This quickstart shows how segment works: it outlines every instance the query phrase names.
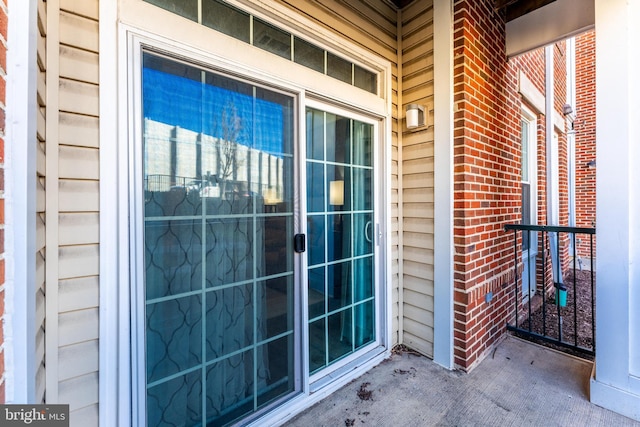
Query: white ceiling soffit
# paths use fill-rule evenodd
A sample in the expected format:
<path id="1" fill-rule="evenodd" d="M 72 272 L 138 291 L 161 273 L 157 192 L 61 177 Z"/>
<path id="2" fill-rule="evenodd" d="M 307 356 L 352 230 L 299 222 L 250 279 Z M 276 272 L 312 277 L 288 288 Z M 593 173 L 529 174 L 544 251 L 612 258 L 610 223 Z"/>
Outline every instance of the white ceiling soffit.
<path id="1" fill-rule="evenodd" d="M 595 19 L 595 2 L 591 0 L 558 0 L 511 21 L 506 24 L 506 54 L 510 57 L 571 37 L 594 27 Z"/>

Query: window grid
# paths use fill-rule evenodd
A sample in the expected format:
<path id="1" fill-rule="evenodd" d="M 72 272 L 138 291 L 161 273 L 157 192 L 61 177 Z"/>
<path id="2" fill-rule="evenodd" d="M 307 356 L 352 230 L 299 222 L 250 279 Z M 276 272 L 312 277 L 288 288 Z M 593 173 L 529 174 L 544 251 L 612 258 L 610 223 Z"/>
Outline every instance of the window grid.
<path id="1" fill-rule="evenodd" d="M 349 249 L 349 253 L 344 255 L 339 259 L 330 260 L 329 245 L 330 222 L 338 215 L 349 215 L 349 227 L 352 236 L 356 226 L 356 214 L 368 214 L 373 216 L 373 209 L 356 209 L 356 203 L 354 195 L 355 181 L 353 177 L 353 170 L 373 170 L 372 165 L 363 165 L 356 162 L 354 155 L 354 120 L 349 120 L 349 158 L 344 162 L 328 161 L 328 145 L 335 141 L 328 141 L 328 113 L 323 112 L 321 116 L 323 123 L 322 141 L 323 145 L 322 159 L 313 158 L 307 153 L 307 164 L 323 165 L 323 182 L 324 206 L 322 211 L 307 212 L 307 217 L 324 218 L 324 253 L 322 262 L 313 263 L 309 260 L 308 269 L 322 269 L 324 278 L 324 307 L 323 312 L 308 319 L 309 334 L 312 335 L 312 324 L 322 321 L 324 332 L 324 364 L 316 366 L 310 362 L 310 375 L 311 375 L 352 354 L 358 349 L 375 339 L 375 332 L 372 332 L 371 340 L 361 343 L 357 343 L 356 334 L 356 328 L 358 321 L 357 311 L 366 309 L 367 305 L 373 307 L 375 303 L 375 291 L 368 297 L 356 297 L 356 270 L 355 266 L 359 260 L 371 259 L 373 264 L 373 244 L 370 252 L 359 255 L 355 253 L 355 246 L 353 236 Z M 333 210 L 329 208 L 330 190 L 328 186 L 330 169 L 336 166 L 342 166 L 350 171 L 349 210 Z M 350 301 L 336 308 L 330 308 L 329 287 L 329 269 L 340 264 L 349 264 L 349 283 Z M 330 319 L 341 313 L 350 317 L 350 329 L 351 337 L 350 350 L 332 359 L 330 344 Z M 360 190 L 367 191 L 372 191 L 371 187 Z M 375 206 L 372 193 L 371 206 Z M 309 108 L 307 112 L 313 111 L 320 112 Z M 314 339 L 311 335 L 310 341 Z"/>
<path id="2" fill-rule="evenodd" d="M 197 12 L 196 17 L 187 16 L 186 12 L 181 14 L 181 10 L 177 10 L 174 5 L 175 0 L 144 0 L 144 1 L 179 15 L 203 25 L 203 1 L 216 4 L 227 9 L 229 13 L 239 16 L 243 15 L 247 17 L 247 24 L 249 32 L 249 44 L 283 57 L 283 56 L 261 46 L 255 44 L 254 24 L 257 19 L 279 31 L 287 33 L 290 37 L 289 52 L 289 60 L 295 62 L 313 70 L 314 69 L 309 66 L 296 60 L 294 47 L 297 36 L 281 29 L 277 26 L 262 20 L 249 13 L 241 10 L 220 0 L 197 0 Z M 351 73 L 351 81 L 346 83 L 372 93 L 377 94 L 378 90 L 377 79 L 377 74 L 367 70 L 350 61 L 345 60 L 350 63 Z M 314 47 L 320 49 L 324 52 L 324 70 L 323 74 L 335 78 L 331 76 L 331 70 L 328 64 L 328 55 L 332 53 L 304 39 L 300 39 L 310 44 Z M 237 39 L 244 40 L 239 34 L 208 24 L 207 26 Z M 356 66 L 368 79 L 356 79 L 355 74 Z M 221 27 L 223 22 L 217 22 Z M 342 79 L 336 78 L 338 80 L 343 81 Z"/>

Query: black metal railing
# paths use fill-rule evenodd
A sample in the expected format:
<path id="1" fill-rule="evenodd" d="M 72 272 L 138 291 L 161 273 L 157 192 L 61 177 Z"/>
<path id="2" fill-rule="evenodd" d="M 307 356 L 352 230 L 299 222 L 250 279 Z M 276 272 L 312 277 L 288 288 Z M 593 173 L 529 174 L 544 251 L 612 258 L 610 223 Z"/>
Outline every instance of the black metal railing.
<path id="1" fill-rule="evenodd" d="M 532 338 L 580 353 L 595 356 L 595 276 L 593 266 L 595 228 L 510 224 L 505 226 L 505 231 L 513 231 L 515 303 L 515 315 L 514 324 L 507 323 L 507 328 L 526 338 Z M 537 243 L 538 253 L 534 262 L 535 268 L 524 269 L 522 248 L 518 241 L 519 231 L 524 242 Z M 588 251 L 592 267 L 587 271 L 583 271 L 577 245 L 582 243 L 582 239 L 576 239 L 577 235 L 588 235 Z M 528 279 L 530 283 L 535 283 L 535 298 L 528 292 L 523 292 L 522 279 Z M 524 270 L 528 270 L 529 277 L 523 277 Z M 539 233 L 542 237 L 540 241 L 534 237 Z"/>

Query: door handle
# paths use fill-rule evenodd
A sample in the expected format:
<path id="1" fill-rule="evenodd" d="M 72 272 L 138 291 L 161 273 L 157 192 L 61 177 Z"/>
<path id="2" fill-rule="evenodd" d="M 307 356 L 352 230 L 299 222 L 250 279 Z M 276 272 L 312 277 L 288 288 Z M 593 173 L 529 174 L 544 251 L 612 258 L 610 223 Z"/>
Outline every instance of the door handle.
<path id="1" fill-rule="evenodd" d="M 372 239 L 371 232 L 372 223 L 371 221 L 367 221 L 364 232 L 366 241 L 370 243 L 372 243 Z"/>
<path id="2" fill-rule="evenodd" d="M 305 252 L 306 248 L 306 235 L 304 234 L 296 234 L 294 237 L 294 251 L 298 253 L 302 253 Z"/>

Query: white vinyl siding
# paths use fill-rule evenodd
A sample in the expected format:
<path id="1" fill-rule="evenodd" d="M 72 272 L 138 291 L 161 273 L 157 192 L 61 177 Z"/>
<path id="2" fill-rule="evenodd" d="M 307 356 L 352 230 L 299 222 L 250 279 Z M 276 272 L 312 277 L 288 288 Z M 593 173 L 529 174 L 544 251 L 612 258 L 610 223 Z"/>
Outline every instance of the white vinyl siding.
<path id="1" fill-rule="evenodd" d="M 37 62 L 38 69 L 37 90 L 37 129 L 36 172 L 37 176 L 36 181 L 36 277 L 36 329 L 35 344 L 36 354 L 36 375 L 35 398 L 38 403 L 44 402 L 46 385 L 45 356 L 45 325 L 46 311 L 45 307 L 46 229 L 46 216 L 45 189 L 44 182 L 46 178 L 46 100 L 47 96 L 46 75 L 46 43 L 47 37 L 46 30 L 47 22 L 46 9 L 47 3 L 43 0 L 38 0 L 38 23 Z"/>
<path id="2" fill-rule="evenodd" d="M 43 374 L 37 377 L 37 398 L 48 403 L 65 403 L 70 405 L 71 425 L 98 425 L 98 312 L 99 230 L 98 49 L 98 0 L 61 0 L 57 2 L 43 2 L 39 3 L 39 27 L 42 39 L 38 44 L 38 62 L 43 76 L 38 80 L 39 104 L 38 139 L 40 143 L 37 170 L 39 175 L 37 201 L 38 217 L 38 249 L 42 254 L 36 262 L 38 283 L 46 283 L 46 290 L 36 300 L 38 304 L 37 315 L 43 329 L 37 333 L 37 357 L 43 365 Z"/>
<path id="3" fill-rule="evenodd" d="M 402 122 L 402 247 L 402 343 L 433 358 L 434 284 L 434 140 L 433 127 L 426 126 L 408 131 Z M 433 104 L 433 1 L 421 1 L 413 3 L 402 11 L 402 105 L 417 104 L 425 106 L 425 115 L 432 115 L 429 106 Z M 432 123 L 432 118 L 427 116 L 427 123 Z"/>

